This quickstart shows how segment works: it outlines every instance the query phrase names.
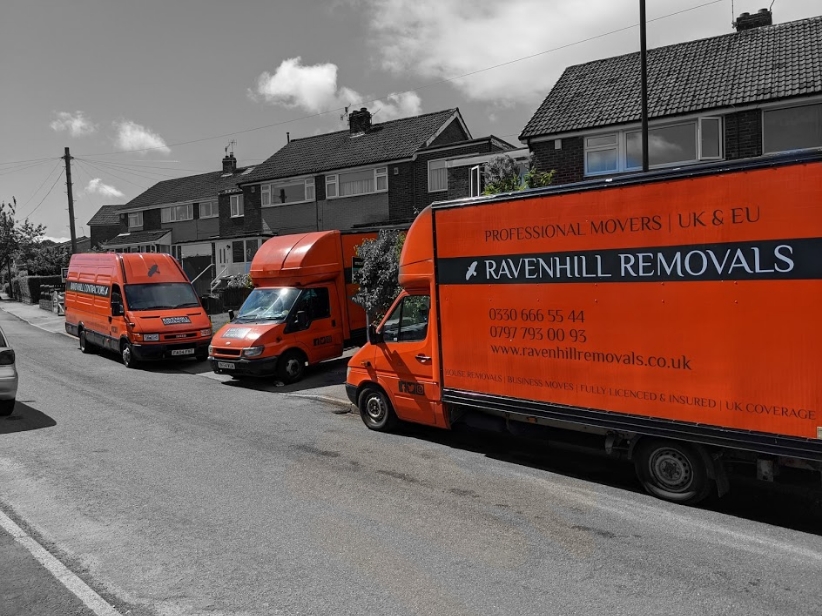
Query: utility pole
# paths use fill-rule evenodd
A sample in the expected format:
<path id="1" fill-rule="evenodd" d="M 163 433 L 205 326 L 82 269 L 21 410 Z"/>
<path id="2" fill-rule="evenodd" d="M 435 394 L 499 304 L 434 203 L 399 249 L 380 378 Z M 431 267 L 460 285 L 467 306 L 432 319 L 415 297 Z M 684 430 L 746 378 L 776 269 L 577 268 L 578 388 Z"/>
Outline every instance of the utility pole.
<path id="1" fill-rule="evenodd" d="M 76 238 L 73 199 L 71 176 L 71 167 L 70 163 L 71 159 L 69 147 L 65 147 L 65 153 L 64 157 L 65 163 L 66 178 L 68 201 L 68 209 L 70 221 L 71 254 L 76 254 Z"/>
<path id="2" fill-rule="evenodd" d="M 640 36 L 641 84 L 641 120 L 642 124 L 641 131 L 642 167 L 643 172 L 647 172 L 649 168 L 648 135 L 648 95 L 647 91 L 646 30 L 645 0 L 639 0 L 640 4 Z"/>

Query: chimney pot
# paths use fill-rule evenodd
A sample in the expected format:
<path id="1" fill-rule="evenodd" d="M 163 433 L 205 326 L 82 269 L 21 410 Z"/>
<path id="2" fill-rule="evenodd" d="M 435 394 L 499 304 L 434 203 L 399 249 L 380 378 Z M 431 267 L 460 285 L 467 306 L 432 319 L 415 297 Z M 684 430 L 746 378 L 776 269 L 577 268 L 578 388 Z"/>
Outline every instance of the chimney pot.
<path id="1" fill-rule="evenodd" d="M 742 12 L 734 23 L 734 26 L 737 32 L 754 29 L 759 27 L 772 25 L 772 14 L 770 10 L 766 8 L 764 8 L 752 15 L 747 12 Z"/>
<path id="2" fill-rule="evenodd" d="M 371 129 L 371 120 L 372 116 L 367 108 L 363 107 L 358 111 L 354 111 L 349 114 L 349 118 L 350 134 L 352 135 L 366 133 Z"/>
<path id="3" fill-rule="evenodd" d="M 223 173 L 235 173 L 237 168 L 237 160 L 233 153 L 225 156 L 222 160 Z"/>

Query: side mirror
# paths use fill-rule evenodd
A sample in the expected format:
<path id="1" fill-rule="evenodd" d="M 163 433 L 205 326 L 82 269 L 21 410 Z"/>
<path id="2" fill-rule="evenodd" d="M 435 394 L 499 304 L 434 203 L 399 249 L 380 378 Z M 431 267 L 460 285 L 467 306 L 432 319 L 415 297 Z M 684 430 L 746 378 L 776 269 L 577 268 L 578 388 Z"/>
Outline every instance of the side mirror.
<path id="1" fill-rule="evenodd" d="M 295 321 L 299 329 L 302 330 L 308 329 L 310 325 L 310 320 L 308 314 L 304 311 L 298 311 L 296 314 Z"/>
<path id="2" fill-rule="evenodd" d="M 382 332 L 377 330 L 377 323 L 371 323 L 368 327 L 367 333 L 369 343 L 374 344 L 381 344 L 384 340 Z"/>
<path id="3" fill-rule="evenodd" d="M 228 310 L 228 317 L 230 322 L 232 322 L 234 320 L 235 316 L 234 310 Z"/>

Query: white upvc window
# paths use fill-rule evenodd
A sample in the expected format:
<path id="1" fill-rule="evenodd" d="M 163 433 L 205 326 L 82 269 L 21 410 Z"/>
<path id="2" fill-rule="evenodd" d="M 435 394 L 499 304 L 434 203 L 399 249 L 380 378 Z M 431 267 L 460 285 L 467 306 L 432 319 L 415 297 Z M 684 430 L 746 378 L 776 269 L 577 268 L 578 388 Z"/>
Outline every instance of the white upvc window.
<path id="1" fill-rule="evenodd" d="M 822 147 L 822 103 L 763 110 L 763 153 L 767 154 L 812 148 Z"/>
<path id="2" fill-rule="evenodd" d="M 184 221 L 193 219 L 193 208 L 192 204 L 184 204 L 186 205 L 181 205 L 164 208 L 161 211 L 161 223 L 168 223 Z"/>
<path id="3" fill-rule="evenodd" d="M 230 195 L 230 213 L 231 217 L 243 217 L 244 215 L 243 194 L 236 194 L 234 195 Z"/>
<path id="4" fill-rule="evenodd" d="M 199 219 L 213 218 L 218 216 L 218 206 L 216 201 L 209 201 L 207 202 L 201 202 L 199 205 Z"/>
<path id="5" fill-rule="evenodd" d="M 721 160 L 723 156 L 723 131 L 721 117 L 704 117 L 666 125 L 650 127 L 648 132 L 649 168 L 660 168 L 686 164 L 692 164 L 707 160 Z M 585 175 L 589 176 L 620 172 L 642 170 L 642 158 L 641 130 L 631 129 L 612 133 L 593 135 L 585 138 Z"/>
<path id="6" fill-rule="evenodd" d="M 428 192 L 446 191 L 448 187 L 447 182 L 447 175 L 446 160 L 433 160 L 428 162 Z"/>
<path id="7" fill-rule="evenodd" d="M 344 197 L 384 192 L 388 191 L 388 179 L 387 167 L 362 170 L 336 174 L 326 175 L 326 198 Z"/>
<path id="8" fill-rule="evenodd" d="M 128 229 L 141 228 L 143 225 L 143 212 L 134 212 L 128 214 Z"/>
<path id="9" fill-rule="evenodd" d="M 313 177 L 302 180 L 265 184 L 261 186 L 261 205 L 265 207 L 310 202 L 315 200 L 315 181 Z"/>
<path id="10" fill-rule="evenodd" d="M 469 172 L 470 190 L 469 196 L 473 197 L 480 196 L 483 191 L 483 180 L 482 165 L 477 165 L 470 168 Z"/>

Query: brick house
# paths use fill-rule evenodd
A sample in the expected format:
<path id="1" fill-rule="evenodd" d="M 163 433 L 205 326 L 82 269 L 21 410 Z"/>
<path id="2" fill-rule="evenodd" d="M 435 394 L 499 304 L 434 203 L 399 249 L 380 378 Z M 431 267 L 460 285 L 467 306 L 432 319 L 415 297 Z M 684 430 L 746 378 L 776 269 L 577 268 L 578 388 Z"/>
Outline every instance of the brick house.
<path id="1" fill-rule="evenodd" d="M 452 157 L 510 150 L 513 146 L 494 137 L 473 139 L 457 108 L 374 124 L 370 112 L 363 108 L 349 114 L 349 129 L 300 139 L 294 139 L 238 182 L 239 190 L 231 199 L 241 200 L 247 216 L 252 215 L 259 225 L 280 234 L 331 229 L 348 229 L 360 226 L 409 222 L 425 207 L 434 201 L 449 198 L 447 162 Z"/>
<path id="2" fill-rule="evenodd" d="M 89 230 L 91 247 L 99 247 L 122 232 L 119 210 L 123 208 L 125 204 L 103 205 L 87 223 Z"/>
<path id="3" fill-rule="evenodd" d="M 647 52 L 649 137 L 649 161 L 651 168 L 676 167 L 705 161 L 738 159 L 822 146 L 822 16 L 774 25 L 770 11 L 765 8 L 755 14 L 743 13 L 735 23 L 735 33 L 653 49 Z M 641 138 L 640 61 L 639 52 L 590 62 L 567 68 L 519 136 L 534 154 L 538 170 L 556 170 L 555 183 L 566 183 L 599 176 L 642 170 Z"/>

